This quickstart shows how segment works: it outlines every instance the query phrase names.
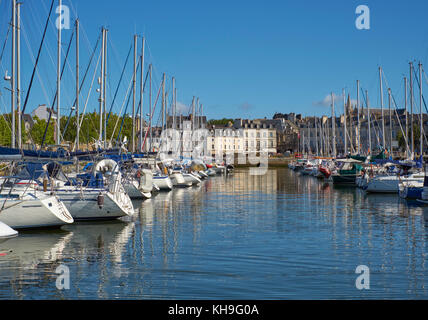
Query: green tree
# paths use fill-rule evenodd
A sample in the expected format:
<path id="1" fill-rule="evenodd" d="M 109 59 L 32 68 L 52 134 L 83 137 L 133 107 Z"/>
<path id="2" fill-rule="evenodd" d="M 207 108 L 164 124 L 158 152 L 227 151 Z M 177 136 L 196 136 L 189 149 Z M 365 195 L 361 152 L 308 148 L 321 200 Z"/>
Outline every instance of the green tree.
<path id="1" fill-rule="evenodd" d="M 414 146 L 414 150 L 419 150 L 420 144 L 420 129 L 419 125 L 415 124 L 413 126 Z M 406 148 L 406 142 L 405 138 L 403 134 L 400 129 L 397 134 L 396 137 L 397 138 L 400 149 L 404 151 Z M 411 149 L 410 145 L 411 143 L 411 131 L 409 130 L 408 134 L 408 138 L 409 148 Z"/>

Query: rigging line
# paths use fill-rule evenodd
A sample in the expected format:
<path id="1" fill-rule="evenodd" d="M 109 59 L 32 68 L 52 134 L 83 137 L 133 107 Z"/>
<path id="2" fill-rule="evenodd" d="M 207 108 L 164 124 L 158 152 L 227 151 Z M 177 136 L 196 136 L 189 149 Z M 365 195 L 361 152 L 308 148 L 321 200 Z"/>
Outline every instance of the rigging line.
<path id="1" fill-rule="evenodd" d="M 126 67 L 127 63 L 129 59 L 130 54 L 132 50 L 132 43 L 130 47 L 130 48 L 121 73 L 118 83 L 110 108 L 107 118 L 106 123 L 107 121 L 107 125 L 114 106 L 114 105 L 120 86 Z"/>
<path id="2" fill-rule="evenodd" d="M 155 103 L 153 108 L 152 113 L 150 116 L 150 119 L 152 119 L 155 112 L 155 110 L 157 105 L 158 99 L 161 91 L 162 83 L 159 87 L 158 93 L 156 98 Z M 146 132 L 145 137 L 143 143 L 142 147 L 141 145 L 141 150 L 144 150 L 144 148 L 148 133 L 152 129 L 149 123 L 149 126 Z M 148 122 L 151 123 L 151 122 L 152 121 Z M 158 120 L 159 122 L 159 119 Z"/>
<path id="3" fill-rule="evenodd" d="M 126 114 L 129 104 L 131 96 L 131 92 L 129 92 L 127 101 L 126 106 L 126 107 L 123 114 L 122 115 L 122 119 L 120 127 L 116 140 L 116 142 L 119 142 L 119 138 L 120 138 L 124 122 L 125 118 L 126 118 Z M 114 130 L 112 134 L 112 138 L 114 135 Z M 110 142 L 112 139 L 111 137 Z"/>
<path id="4" fill-rule="evenodd" d="M 371 124 L 373 123 L 373 127 L 375 135 L 376 135 L 376 139 L 379 146 L 380 139 L 376 129 L 372 120 L 371 119 L 371 112 L 368 112 L 368 117 L 367 122 Z M 361 93 L 362 93 L 363 101 L 364 103 L 365 101 L 366 108 L 369 109 L 367 101 L 367 97 L 365 95 L 362 87 L 360 87 Z M 375 120 L 377 123 L 376 119 Z M 364 115 L 364 112 L 363 113 Z M 379 125 L 378 126 L 379 128 Z"/>
<path id="5" fill-rule="evenodd" d="M 93 59 L 100 40 L 101 38 L 101 33 L 100 33 L 95 46 L 92 51 L 92 52 L 88 65 L 86 69 L 81 83 L 79 89 L 79 95 L 82 91 L 82 89 L 89 71 L 90 67 L 92 64 Z M 76 97 L 73 104 L 74 107 L 76 103 Z M 98 66 L 98 63 L 97 64 Z"/>
<path id="6" fill-rule="evenodd" d="M 132 77 L 129 81 L 129 84 L 123 101 L 122 106 L 118 115 L 118 117 L 122 112 L 124 105 L 125 107 L 125 102 L 128 95 L 129 92 L 130 94 L 132 83 L 133 85 L 133 79 Z M 113 132 L 111 136 L 110 141 L 112 140 L 118 123 L 120 119 L 120 117 L 119 116 L 118 118 L 116 121 Z M 139 61 L 136 70 L 136 72 L 138 72 L 140 64 L 140 62 Z"/>
<path id="7" fill-rule="evenodd" d="M 409 153 L 410 151 L 409 146 L 409 142 L 407 137 L 404 132 L 401 122 L 400 118 L 397 111 L 398 110 L 398 106 L 396 102 L 395 97 L 391 88 L 391 96 L 394 106 L 395 106 L 394 111 L 395 114 L 400 127 L 401 132 L 405 140 L 406 145 L 406 149 Z M 383 78 L 387 87 L 390 88 L 385 74 L 383 71 Z M 407 110 L 404 111 L 407 112 Z"/>
<path id="8" fill-rule="evenodd" d="M 36 62 L 34 66 L 33 71 L 30 82 L 28 91 L 27 92 L 24 104 L 22 110 L 22 114 L 24 114 L 26 106 L 27 106 L 28 100 L 32 85 L 34 77 L 35 72 L 37 68 L 37 66 L 40 56 L 41 51 L 45 37 L 48 24 L 51 14 L 53 6 L 55 0 L 52 0 L 51 6 L 45 26 L 41 42 L 39 48 L 36 60 Z"/>
<path id="9" fill-rule="evenodd" d="M 53 66 L 55 71 L 50 73 L 48 67 L 42 68 L 42 72 L 45 72 L 44 79 L 48 82 L 48 86 L 53 89 L 51 89 L 51 94 L 48 95 L 50 96 L 54 94 L 55 94 L 56 83 L 55 81 L 53 85 L 50 77 L 51 74 L 56 74 L 56 62 L 54 60 L 50 46 L 50 41 L 48 40 L 44 46 L 48 60 L 45 64 L 50 67 L 51 65 Z M 34 15 L 34 25 L 38 25 L 42 24 L 37 20 L 36 22 L 36 18 L 39 18 L 39 16 Z M 55 24 L 50 18 L 48 22 L 52 23 L 52 30 L 53 30 L 55 35 L 55 28 L 53 25 Z M 47 12 L 47 9 L 44 2 L 42 2 L 43 7 Z M 63 54 L 62 50 L 61 49 L 61 58 Z M 38 13 L 38 10 L 34 9 L 35 12 Z M 49 33 L 47 34 L 49 38 Z M 32 29 L 29 30 L 33 31 Z M 48 30 L 46 31 L 49 32 Z M 56 77 L 55 80 L 56 82 Z"/>
<path id="10" fill-rule="evenodd" d="M 424 75 L 425 79 L 428 85 L 428 78 L 423 68 L 422 67 L 422 71 Z"/>
<path id="11" fill-rule="evenodd" d="M 50 46 L 49 40 L 46 44 L 46 51 L 52 65 L 56 67 L 56 63 L 53 58 Z M 62 93 L 64 96 L 64 101 L 69 100 L 70 100 L 70 97 L 68 93 L 68 90 L 64 90 Z M 52 29 L 54 31 L 54 35 L 57 31 L 57 28 L 55 27 L 56 23 L 52 23 L 51 25 Z M 65 54 L 64 49 L 61 45 L 61 58 L 65 57 Z M 67 67 L 73 75 L 73 71 L 68 62 Z M 50 78 L 46 75 L 47 81 L 48 81 L 50 86 L 53 87 L 50 82 Z M 55 89 L 51 90 L 53 95 L 56 89 L 56 85 L 55 84 Z M 46 11 L 46 8 L 44 3 L 42 0 L 42 4 Z M 56 75 L 56 70 L 55 73 Z"/>
<path id="12" fill-rule="evenodd" d="M 419 90 L 420 88 L 420 86 L 418 77 L 416 73 L 415 68 L 413 68 L 414 73 L 416 82 L 417 82 L 417 86 Z M 428 111 L 425 100 L 424 96 L 422 93 L 422 98 L 425 108 L 426 112 L 428 113 Z"/>
<path id="13" fill-rule="evenodd" d="M 414 73 L 416 82 L 417 82 L 417 86 L 420 90 L 420 86 L 418 76 L 417 76 L 415 68 L 413 68 Z M 428 111 L 424 96 L 422 93 L 422 100 L 426 111 L 428 114 Z M 417 118 L 420 122 L 423 122 L 423 116 L 422 114 L 422 118 L 420 114 L 416 114 Z M 422 134 L 423 134 L 425 138 L 425 141 L 428 145 L 428 141 L 427 138 L 425 134 L 425 130 L 422 130 Z"/>
<path id="14" fill-rule="evenodd" d="M 145 88 L 149 73 L 149 71 L 147 71 L 145 81 L 144 79 L 143 88 L 143 93 L 145 92 Z M 141 100 L 140 98 L 139 102 L 136 112 L 137 115 L 140 111 L 141 104 Z"/>
<path id="15" fill-rule="evenodd" d="M 45 141 L 46 135 L 50 122 L 53 111 L 54 106 L 58 95 L 58 91 L 56 91 L 54 97 L 53 102 L 50 109 L 49 114 L 44 133 L 41 145 L 42 149 Z M 70 38 L 69 44 L 67 50 L 65 58 L 63 62 L 62 68 L 60 76 L 60 81 L 61 81 L 65 68 L 68 57 L 69 52 L 73 38 L 74 32 L 73 32 Z M 59 132 L 60 136 L 60 139 L 62 142 L 63 138 L 61 132 Z M 57 121 L 61 121 L 61 120 L 58 114 L 57 115 Z"/>
<path id="16" fill-rule="evenodd" d="M 404 132 L 397 110 L 398 105 L 397 104 L 394 96 L 391 89 L 391 95 L 393 103 L 395 107 L 394 112 L 397 118 L 398 124 L 399 122 L 401 132 L 405 140 L 406 146 L 406 150 L 410 152 L 409 146 L 408 139 L 405 133 Z M 407 113 L 407 110 L 406 111 Z"/>
<path id="17" fill-rule="evenodd" d="M 27 34 L 23 25 L 23 23 L 21 20 L 21 25 L 23 32 L 25 43 L 27 47 L 29 54 L 30 57 L 33 63 L 35 63 L 35 60 L 30 44 Z M 38 79 L 46 101 L 49 101 L 49 96 L 51 95 L 47 93 L 47 90 L 45 85 L 43 81 L 42 80 L 42 76 L 40 75 L 39 68 L 38 70 L 37 68 L 36 73 Z M 24 90 L 20 90 L 23 92 L 24 92 Z M 23 110 L 22 113 L 24 113 Z"/>
<path id="18" fill-rule="evenodd" d="M 91 53 L 91 43 L 86 32 L 86 30 L 83 22 L 80 22 L 80 28 L 83 32 L 84 37 L 86 41 L 86 45 L 89 53 L 90 51 Z M 69 3 L 76 19 L 78 18 L 78 14 L 76 9 L 73 4 L 73 1 L 70 1 Z"/>
<path id="19" fill-rule="evenodd" d="M 79 96 L 80 96 L 82 89 L 83 86 L 89 70 L 93 60 L 94 55 L 96 51 L 101 35 L 101 33 L 97 40 L 96 46 L 94 48 L 87 67 L 85 71 L 85 73 L 81 83 L 79 87 Z M 62 136 L 64 136 L 66 131 L 68 127 L 70 118 L 73 112 L 73 107 L 75 107 L 76 103 L 76 97 L 70 110 L 70 113 L 63 131 Z"/>
<path id="20" fill-rule="evenodd" d="M 12 20 L 9 24 L 5 39 L 2 49 L 2 51 L 0 55 L 0 65 L 3 57 L 3 56 L 5 48 L 8 38 L 11 27 L 12 22 Z"/>
<path id="21" fill-rule="evenodd" d="M 93 76 L 90 87 L 85 103 L 81 119 L 79 127 L 80 131 L 81 130 L 84 117 L 89 99 L 92 89 L 93 85 L 98 69 L 100 59 L 101 55 L 101 50 L 98 56 L 97 63 L 94 71 Z M 91 122 L 94 127 L 97 134 L 97 137 L 99 133 L 96 126 L 94 125 L 91 116 L 90 118 Z M 76 136 L 75 143 L 76 144 L 77 142 L 77 138 Z"/>

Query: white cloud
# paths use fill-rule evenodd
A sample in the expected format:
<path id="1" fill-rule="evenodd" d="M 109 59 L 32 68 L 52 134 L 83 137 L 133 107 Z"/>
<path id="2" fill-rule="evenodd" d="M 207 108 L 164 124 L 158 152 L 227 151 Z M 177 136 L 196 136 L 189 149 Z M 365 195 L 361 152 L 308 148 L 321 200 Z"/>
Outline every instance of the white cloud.
<path id="1" fill-rule="evenodd" d="M 177 101 L 176 106 L 176 114 L 179 115 L 179 114 L 186 115 L 189 113 L 190 108 L 191 107 L 181 102 Z"/>
<path id="2" fill-rule="evenodd" d="M 332 94 L 327 94 L 321 101 L 317 101 L 313 102 L 313 105 L 316 106 L 330 107 L 332 103 Z M 340 94 L 333 93 L 334 100 L 335 104 L 335 106 L 343 106 L 343 95 L 342 93 Z M 352 99 L 351 100 L 351 104 L 353 107 L 356 103 L 356 100 Z M 346 94 L 346 98 L 347 100 L 347 96 Z"/>
<path id="3" fill-rule="evenodd" d="M 253 108 L 253 105 L 252 105 L 247 102 L 242 103 L 240 106 L 239 104 L 239 108 L 245 111 L 248 111 Z"/>

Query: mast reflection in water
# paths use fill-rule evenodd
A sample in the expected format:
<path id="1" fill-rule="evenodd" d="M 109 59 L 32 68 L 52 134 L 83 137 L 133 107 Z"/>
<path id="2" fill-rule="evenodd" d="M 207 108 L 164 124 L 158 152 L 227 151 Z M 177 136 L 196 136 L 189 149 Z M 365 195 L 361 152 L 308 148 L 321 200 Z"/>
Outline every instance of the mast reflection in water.
<path id="1" fill-rule="evenodd" d="M 408 204 L 394 195 L 368 195 L 354 188 L 338 188 L 309 176 L 301 176 L 287 169 L 270 169 L 264 176 L 250 176 L 244 168 L 227 177 L 216 176 L 202 182 L 200 186 L 160 193 L 147 201 L 133 203 L 139 211 L 133 220 L 95 223 L 80 223 L 64 227 L 58 231 L 25 232 L 0 244 L 0 251 L 7 254 L 0 256 L 0 298 L 37 299 L 148 299 L 278 299 L 427 298 L 426 248 L 428 225 L 424 220 L 424 208 Z M 357 275 L 354 271 L 358 265 L 367 265 L 370 269 L 370 290 L 359 290 L 354 286 Z M 70 268 L 70 290 L 57 290 L 55 270 L 61 263 Z"/>

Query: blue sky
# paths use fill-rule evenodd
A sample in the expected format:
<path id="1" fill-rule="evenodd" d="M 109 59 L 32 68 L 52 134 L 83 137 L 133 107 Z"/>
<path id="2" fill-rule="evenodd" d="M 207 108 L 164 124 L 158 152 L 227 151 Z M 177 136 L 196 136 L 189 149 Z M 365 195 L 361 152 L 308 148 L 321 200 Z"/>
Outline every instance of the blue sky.
<path id="1" fill-rule="evenodd" d="M 428 25 L 425 21 L 428 8 L 428 1 L 355 1 L 351 0 L 313 1 L 180 1 L 142 1 L 130 0 L 114 1 L 90 0 L 64 0 L 63 3 L 70 6 L 73 20 L 77 11 L 83 29 L 81 37 L 81 66 L 86 66 L 89 54 L 89 44 L 94 45 L 101 26 L 108 27 L 111 44 L 109 59 L 110 85 L 108 99 L 112 96 L 134 33 L 145 35 L 147 41 L 145 67 L 153 62 L 156 82 L 154 96 L 163 72 L 169 77 L 176 76 L 179 102 L 189 105 L 193 96 L 199 96 L 205 113 L 209 118 L 229 117 L 234 118 L 272 117 L 275 112 L 294 112 L 306 115 L 328 114 L 331 108 L 321 103 L 330 92 L 341 93 L 343 87 L 356 99 L 356 79 L 361 80 L 361 86 L 369 91 L 371 104 L 375 107 L 379 105 L 378 67 L 382 65 L 389 85 L 392 89 L 398 104 L 403 104 L 403 77 L 409 74 L 408 62 L 412 60 L 428 65 Z M 44 91 L 38 80 L 31 93 L 29 109 L 51 100 L 55 90 L 56 35 L 54 27 L 50 26 L 46 39 L 51 55 L 43 50 L 40 67 L 40 78 L 44 84 Z M 46 0 L 27 0 L 21 9 L 29 46 L 36 55 L 50 1 Z M 68 112 L 73 99 L 74 50 L 62 84 L 64 112 Z M 362 3 L 370 8 L 370 30 L 358 30 L 355 26 L 355 8 Z M 10 14 L 10 0 L 0 0 L 0 41 L 3 46 Z M 32 66 L 28 48 L 22 39 L 23 87 L 27 86 Z M 3 89 L 6 85 L 2 79 L 2 99 L 0 103 L 1 112 L 9 108 L 9 93 Z M 2 63 L 2 72 L 10 69 L 9 39 Z M 123 83 L 114 109 L 119 112 L 128 83 Z M 92 94 L 88 101 L 88 111 L 98 108 L 96 97 Z M 63 30 L 64 51 L 72 30 Z M 125 79 L 130 80 L 132 66 L 128 66 Z M 86 99 L 89 84 L 82 94 L 81 100 Z M 144 108 L 148 108 L 146 94 Z M 340 101 L 338 112 L 343 108 Z"/>

